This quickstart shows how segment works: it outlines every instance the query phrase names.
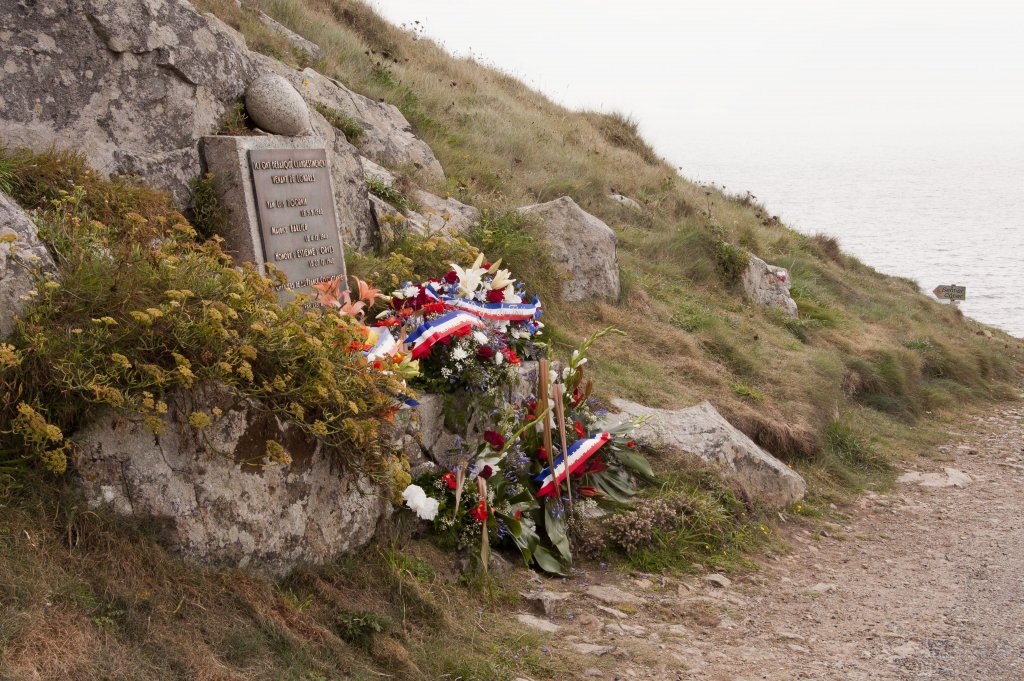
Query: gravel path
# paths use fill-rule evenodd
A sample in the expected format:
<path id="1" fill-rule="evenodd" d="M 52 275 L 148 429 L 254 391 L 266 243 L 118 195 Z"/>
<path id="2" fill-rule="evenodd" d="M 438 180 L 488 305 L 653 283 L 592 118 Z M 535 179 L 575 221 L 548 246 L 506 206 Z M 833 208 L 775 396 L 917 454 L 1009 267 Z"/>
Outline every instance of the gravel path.
<path id="1" fill-rule="evenodd" d="M 716 585 L 704 577 L 681 581 L 591 575 L 592 580 L 609 580 L 610 592 L 576 583 L 577 596 L 549 604 L 551 615 L 544 617 L 537 601 L 533 626 L 559 626 L 548 635 L 581 662 L 577 678 L 628 679 L 632 678 L 729 680 L 782 679 L 945 679 L 968 680 L 1024 679 L 1024 407 L 1012 407 L 974 421 L 939 451 L 936 460 L 920 460 L 889 495 L 869 495 L 858 500 L 847 523 L 826 531 L 798 530 L 788 536 L 793 552 L 766 563 L 762 571 Z"/>

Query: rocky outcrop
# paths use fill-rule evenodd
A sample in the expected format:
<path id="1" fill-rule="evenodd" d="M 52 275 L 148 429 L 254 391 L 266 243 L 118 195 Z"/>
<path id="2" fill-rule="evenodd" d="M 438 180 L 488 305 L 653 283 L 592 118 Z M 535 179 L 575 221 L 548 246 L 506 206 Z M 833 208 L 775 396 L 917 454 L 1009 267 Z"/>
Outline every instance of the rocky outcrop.
<path id="1" fill-rule="evenodd" d="M 616 193 L 610 193 L 608 196 L 609 199 L 619 204 L 637 211 L 642 210 L 642 206 L 635 200 L 629 197 Z"/>
<path id="2" fill-rule="evenodd" d="M 768 307 L 774 307 L 780 310 L 786 315 L 795 318 L 799 315 L 796 303 L 789 294 L 792 284 L 787 269 L 770 265 L 763 260 L 750 253 L 748 266 L 741 278 L 744 291 L 747 297 L 756 304 Z"/>
<path id="3" fill-rule="evenodd" d="M 712 404 L 707 401 L 695 406 L 679 410 L 665 410 L 646 407 L 629 401 L 616 399 L 613 403 L 625 417 L 633 418 L 647 416 L 653 417 L 638 428 L 634 439 L 641 445 L 657 453 L 691 456 L 714 467 L 725 478 L 734 482 L 748 498 L 773 508 L 780 508 L 801 499 L 806 491 L 806 483 L 799 474 L 756 444 L 719 414 Z"/>
<path id="4" fill-rule="evenodd" d="M 580 208 L 570 197 L 563 197 L 549 202 L 524 207 L 519 210 L 538 220 L 543 227 L 547 241 L 551 244 L 553 260 L 570 275 L 563 288 L 563 297 L 567 302 L 588 301 L 618 301 L 620 294 L 619 272 L 616 249 L 617 239 L 614 233 L 604 222 Z"/>
<path id="5" fill-rule="evenodd" d="M 226 112 L 242 101 L 248 84 L 261 76 L 274 73 L 286 79 L 306 101 L 316 101 L 348 114 L 365 129 L 360 141 L 362 153 L 392 167 L 406 166 L 417 169 L 427 181 L 444 182 L 443 170 L 427 144 L 420 140 L 397 108 L 365 98 L 311 69 L 299 72 L 274 59 L 248 50 L 241 35 L 211 15 L 201 15 L 186 0 L 71 0 L 59 3 L 0 2 L 0 33 L 5 55 L 0 77 L 0 143 L 13 147 L 27 146 L 40 151 L 52 146 L 71 147 L 86 157 L 91 166 L 106 174 L 138 175 L 149 184 L 168 190 L 180 206 L 189 202 L 189 182 L 203 171 L 198 147 L 201 137 L 215 135 Z M 324 140 L 334 163 L 346 164 L 352 148 L 344 136 L 315 111 L 308 111 L 313 131 Z M 342 226 L 363 250 L 377 244 L 376 228 L 363 187 L 354 223 Z M 296 135 L 294 127 L 283 128 L 262 119 L 270 100 L 254 107 L 254 119 L 276 131 Z M 436 213 L 455 213 L 450 206 Z"/>
<path id="6" fill-rule="evenodd" d="M 55 267 L 52 257 L 38 237 L 34 222 L 6 193 L 0 192 L 0 338 L 7 336 L 12 330 L 31 290 L 35 288 L 36 282 L 33 274 L 37 271 L 52 271 Z"/>
<path id="7" fill-rule="evenodd" d="M 377 163 L 395 168 L 407 166 L 418 172 L 424 181 L 437 184 L 444 183 L 445 177 L 442 168 L 429 146 L 415 135 L 410 124 L 396 107 L 390 104 L 373 100 L 351 91 L 338 81 L 307 68 L 300 72 L 288 70 L 284 74 L 307 100 L 338 110 L 358 123 L 364 129 L 359 141 L 360 152 Z"/>
<path id="8" fill-rule="evenodd" d="M 217 386 L 207 386 L 171 400 L 164 433 L 157 438 L 138 423 L 110 413 L 74 436 L 79 448 L 75 464 L 87 498 L 93 506 L 106 505 L 119 514 L 155 520 L 165 541 L 190 558 L 241 566 L 250 565 L 279 575 L 298 563 L 322 563 L 363 546 L 372 538 L 380 521 L 388 516 L 391 507 L 386 493 L 365 475 L 343 468 L 344 454 L 327 448 L 263 410 L 255 402 L 236 399 Z M 292 457 L 291 465 L 254 466 L 264 455 L 267 440 L 281 443 Z M 194 409 L 222 409 L 223 413 L 207 430 L 197 431 L 184 422 Z"/>
<path id="9" fill-rule="evenodd" d="M 479 218 L 479 210 L 450 197 L 443 198 L 421 189 L 414 189 L 408 197 L 416 207 L 402 210 L 379 197 L 371 195 L 371 206 L 378 223 L 383 231 L 388 231 L 385 226 L 391 229 L 410 229 L 420 234 L 426 234 L 444 230 L 450 233 L 459 233 L 467 231 L 475 225 Z M 378 181 L 389 187 L 393 187 L 397 184 L 395 174 L 371 160 L 362 156 L 361 160 L 365 176 Z"/>
<path id="10" fill-rule="evenodd" d="M 322 59 L 326 56 L 323 49 L 317 44 L 296 33 L 278 22 L 263 12 L 255 9 L 257 18 L 265 27 L 287 39 L 294 47 L 306 53 L 311 60 L 318 61 Z"/>
<path id="11" fill-rule="evenodd" d="M 187 200 L 189 180 L 201 172 L 196 140 L 215 131 L 224 112 L 240 99 L 247 83 L 260 72 L 239 35 L 214 18 L 201 15 L 185 0 L 70 0 L 58 3 L 3 2 L 0 6 L 0 23 L 5 62 L 0 77 L 0 141 L 11 146 L 28 146 L 38 150 L 70 144 L 101 172 L 139 175 L 152 184 L 170 190 L 181 204 Z"/>

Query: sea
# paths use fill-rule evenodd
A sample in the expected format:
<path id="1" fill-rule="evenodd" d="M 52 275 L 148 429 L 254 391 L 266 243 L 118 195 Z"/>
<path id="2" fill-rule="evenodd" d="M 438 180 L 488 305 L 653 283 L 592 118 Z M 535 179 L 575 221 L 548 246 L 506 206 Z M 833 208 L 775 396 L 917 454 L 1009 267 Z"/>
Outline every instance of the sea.
<path id="1" fill-rule="evenodd" d="M 742 194 L 750 190 L 772 215 L 778 215 L 788 226 L 807 234 L 823 233 L 836 237 L 844 250 L 881 272 L 912 278 L 929 297 L 937 285 L 966 285 L 966 300 L 959 305 L 966 315 L 1018 337 L 1024 337 L 1024 134 L 1015 141 L 982 135 L 907 136 L 853 142 L 765 136 L 761 141 L 746 139 L 703 139 L 677 140 L 677 148 L 667 155 L 686 178 L 724 186 L 727 192 Z"/>

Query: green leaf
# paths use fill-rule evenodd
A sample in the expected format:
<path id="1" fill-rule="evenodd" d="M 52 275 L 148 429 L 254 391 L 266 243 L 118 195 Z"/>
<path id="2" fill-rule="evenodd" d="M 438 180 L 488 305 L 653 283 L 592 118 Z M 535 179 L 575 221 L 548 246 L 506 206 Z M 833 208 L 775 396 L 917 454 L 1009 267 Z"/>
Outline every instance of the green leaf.
<path id="1" fill-rule="evenodd" d="M 534 558 L 541 569 L 548 573 L 560 576 L 566 576 L 565 567 L 559 559 L 545 547 L 538 546 L 534 554 Z"/>
<path id="2" fill-rule="evenodd" d="M 571 564 L 572 559 L 571 550 L 564 517 L 564 511 L 561 517 L 556 518 L 552 515 L 551 510 L 554 500 L 549 499 L 544 506 L 544 511 L 545 529 L 549 539 L 562 557 L 567 563 Z"/>
<path id="3" fill-rule="evenodd" d="M 630 449 L 615 452 L 615 455 L 620 463 L 630 472 L 652 483 L 658 481 L 650 464 L 642 454 Z"/>
<path id="4" fill-rule="evenodd" d="M 622 471 L 609 470 L 598 474 L 593 474 L 590 476 L 594 486 L 602 492 L 611 500 L 619 503 L 628 504 L 635 494 L 635 490 L 627 475 Z"/>

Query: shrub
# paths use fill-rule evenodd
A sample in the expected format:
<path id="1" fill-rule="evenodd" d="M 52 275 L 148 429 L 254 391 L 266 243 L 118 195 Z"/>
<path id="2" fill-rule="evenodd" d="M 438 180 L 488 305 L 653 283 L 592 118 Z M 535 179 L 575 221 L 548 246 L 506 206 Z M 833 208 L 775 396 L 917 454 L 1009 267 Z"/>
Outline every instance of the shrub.
<path id="1" fill-rule="evenodd" d="M 244 104 L 240 102 L 227 109 L 220 119 L 218 126 L 218 133 L 225 135 L 239 135 L 248 133 L 250 129 L 248 116 Z"/>
<path id="2" fill-rule="evenodd" d="M 407 197 L 399 190 L 376 178 L 368 177 L 366 179 L 367 188 L 370 193 L 380 198 L 400 210 L 404 211 L 410 209 L 410 203 Z"/>
<path id="3" fill-rule="evenodd" d="M 217 187 L 216 179 L 213 173 L 207 173 L 192 179 L 189 183 L 190 192 L 189 211 L 191 215 L 191 221 L 201 239 L 205 241 L 216 234 L 218 228 L 225 224 L 229 217 L 227 209 L 220 202 L 220 194 Z"/>
<path id="4" fill-rule="evenodd" d="M 357 121 L 338 109 L 317 102 L 313 102 L 313 106 L 332 126 L 343 133 L 348 141 L 353 144 L 357 144 L 364 135 L 365 132 L 363 128 Z"/>
<path id="5" fill-rule="evenodd" d="M 264 277 L 251 264 L 237 269 L 215 240 L 198 245 L 193 228 L 163 203 L 163 212 L 126 212 L 108 225 L 93 218 L 85 189 L 64 194 L 39 215 L 40 236 L 55 252 L 59 270 L 57 278 L 41 281 L 14 334 L 0 348 L 0 432 L 8 432 L 1 453 L 9 461 L 24 457 L 39 459 L 50 471 L 61 472 L 72 447 L 66 436 L 103 409 L 114 408 L 139 419 L 156 435 L 163 427 L 168 395 L 210 381 L 220 382 L 240 397 L 251 397 L 327 445 L 344 450 L 352 464 L 379 465 L 383 447 L 378 437 L 379 422 L 393 412 L 399 384 L 385 373 L 372 370 L 350 345 L 363 343 L 363 331 L 351 318 L 305 309 L 300 301 L 280 305 L 274 288 L 281 280 Z M 193 428 L 205 428 L 220 414 L 197 412 L 187 418 Z M 268 457 L 287 462 L 287 452 L 268 449 Z"/>
<path id="6" fill-rule="evenodd" d="M 741 247 L 737 246 L 725 241 L 720 241 L 717 245 L 715 254 L 717 270 L 724 283 L 730 285 L 737 282 L 748 267 L 749 259 L 747 251 Z"/>

